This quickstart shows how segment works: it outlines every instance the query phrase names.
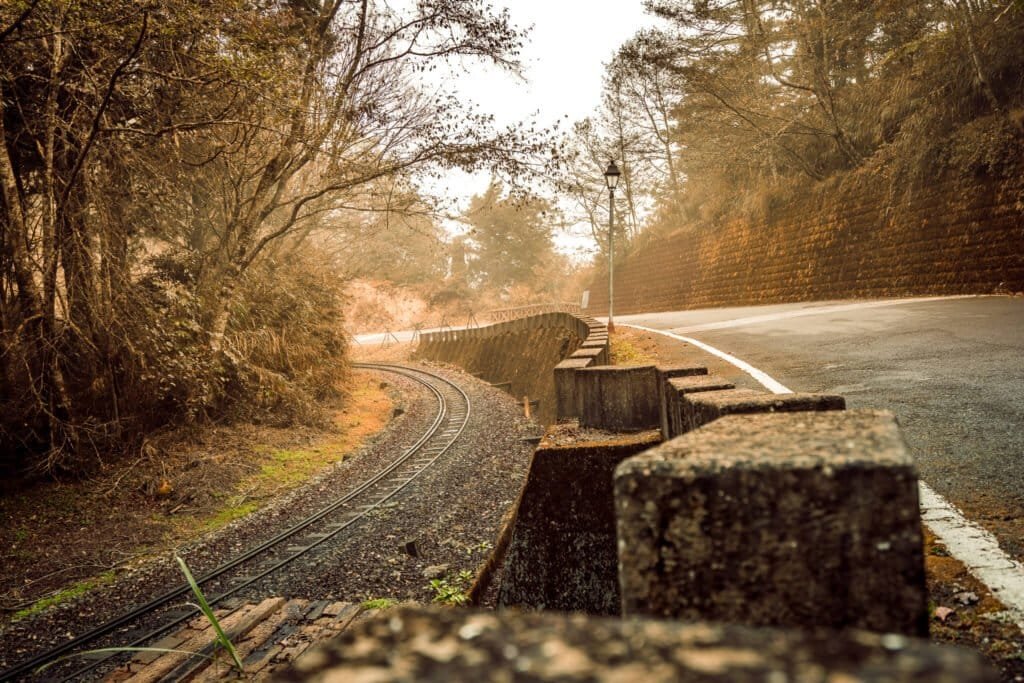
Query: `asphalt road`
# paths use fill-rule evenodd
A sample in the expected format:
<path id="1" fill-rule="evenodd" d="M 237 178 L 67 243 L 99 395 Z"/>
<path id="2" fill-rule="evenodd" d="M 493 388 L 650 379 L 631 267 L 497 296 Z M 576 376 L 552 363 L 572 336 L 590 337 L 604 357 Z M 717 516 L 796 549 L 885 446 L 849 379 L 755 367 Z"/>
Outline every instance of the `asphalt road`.
<path id="1" fill-rule="evenodd" d="M 750 363 L 795 391 L 843 393 L 849 407 L 885 408 L 896 414 L 924 481 L 963 511 L 966 517 L 993 532 L 1006 552 L 1019 562 L 1024 556 L 1024 298 L 995 297 L 859 302 L 825 302 L 618 316 L 617 321 L 670 331 L 702 341 Z"/>

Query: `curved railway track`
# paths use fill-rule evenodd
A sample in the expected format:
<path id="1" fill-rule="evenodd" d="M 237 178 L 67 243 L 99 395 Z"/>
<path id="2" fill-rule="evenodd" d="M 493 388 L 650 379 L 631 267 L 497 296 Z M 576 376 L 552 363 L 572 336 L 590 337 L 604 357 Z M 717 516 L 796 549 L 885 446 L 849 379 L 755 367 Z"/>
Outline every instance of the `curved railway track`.
<path id="1" fill-rule="evenodd" d="M 471 414 L 470 400 L 461 388 L 436 374 L 402 366 L 360 362 L 353 367 L 399 374 L 424 385 L 437 401 L 437 413 L 429 428 L 418 440 L 385 468 L 316 512 L 260 544 L 196 578 L 212 606 L 238 594 L 262 579 L 293 563 L 316 548 L 337 537 L 402 491 L 446 453 L 463 432 Z M 189 584 L 183 583 L 147 602 L 60 645 L 40 653 L 0 673 L 0 681 L 18 680 L 30 675 L 39 667 L 77 652 L 104 647 L 140 647 L 200 614 L 198 608 L 181 608 L 180 599 L 190 594 Z M 47 679 L 69 681 L 85 679 L 118 655 L 112 655 L 77 668 L 60 665 L 47 671 Z"/>

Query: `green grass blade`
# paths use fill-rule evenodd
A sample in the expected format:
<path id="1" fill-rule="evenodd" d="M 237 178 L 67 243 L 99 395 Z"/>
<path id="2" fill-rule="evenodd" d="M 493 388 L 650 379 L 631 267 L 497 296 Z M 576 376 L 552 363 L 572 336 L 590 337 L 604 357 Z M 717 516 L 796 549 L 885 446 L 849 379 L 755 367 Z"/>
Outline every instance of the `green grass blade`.
<path id="1" fill-rule="evenodd" d="M 216 641 L 229 653 L 239 673 L 243 671 L 243 665 L 233 644 L 227 636 L 187 565 L 183 559 L 175 554 L 175 558 L 179 564 L 199 604 L 199 608 L 212 625 L 217 635 Z"/>

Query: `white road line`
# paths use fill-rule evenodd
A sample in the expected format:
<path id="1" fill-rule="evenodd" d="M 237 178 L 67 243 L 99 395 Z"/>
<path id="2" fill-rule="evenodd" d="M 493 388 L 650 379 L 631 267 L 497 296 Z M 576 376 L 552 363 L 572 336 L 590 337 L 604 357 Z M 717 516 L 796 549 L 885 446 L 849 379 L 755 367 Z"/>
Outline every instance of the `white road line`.
<path id="1" fill-rule="evenodd" d="M 1012 559 L 999 547 L 997 539 L 988 531 L 966 519 L 958 509 L 928 486 L 924 481 L 919 481 L 920 502 L 923 521 L 946 547 L 952 556 L 964 564 L 970 573 L 977 577 L 1010 612 L 1019 629 L 1024 630 L 1024 573 L 1019 563 Z"/>
<path id="2" fill-rule="evenodd" d="M 988 531 L 966 519 L 958 508 L 946 500 L 923 481 L 919 481 L 919 491 L 922 520 L 953 557 L 963 564 L 1007 609 L 1019 629 L 1024 633 L 1024 571 L 1019 563 L 1006 554 L 999 546 L 996 538 Z M 658 334 L 693 345 L 726 361 L 749 375 L 774 394 L 793 393 L 789 389 L 764 372 L 729 354 L 697 340 L 667 331 L 633 324 L 617 323 L 621 326 Z"/>
<path id="3" fill-rule="evenodd" d="M 838 304 L 817 306 L 737 318 L 688 326 L 672 327 L 677 332 L 693 333 L 692 332 L 726 329 L 767 322 L 824 314 L 871 308 L 877 308 L 909 304 L 968 298 L 976 298 L 980 295 L 950 295 L 946 296 L 906 298 L 875 301 L 860 301 Z"/>
<path id="4" fill-rule="evenodd" d="M 723 351 L 692 338 L 661 330 L 632 324 L 618 323 L 622 326 L 630 327 L 644 331 L 660 334 L 695 346 L 711 354 L 716 356 L 737 367 L 752 377 L 775 394 L 784 394 L 793 392 L 766 373 L 739 359 Z"/>

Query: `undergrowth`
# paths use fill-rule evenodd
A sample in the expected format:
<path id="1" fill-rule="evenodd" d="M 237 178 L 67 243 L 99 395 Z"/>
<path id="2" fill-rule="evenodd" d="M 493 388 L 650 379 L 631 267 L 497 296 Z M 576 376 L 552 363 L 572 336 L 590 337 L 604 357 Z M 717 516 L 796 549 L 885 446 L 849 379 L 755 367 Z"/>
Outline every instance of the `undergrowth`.
<path id="1" fill-rule="evenodd" d="M 648 354 L 640 349 L 631 342 L 621 336 L 613 335 L 609 339 L 610 348 L 609 352 L 611 365 L 623 365 L 653 363 L 654 359 Z"/>
<path id="2" fill-rule="evenodd" d="M 473 572 L 465 569 L 455 574 L 448 574 L 443 577 L 432 579 L 429 586 L 434 592 L 433 602 L 449 605 L 463 605 L 470 599 L 466 592 L 470 587 L 474 577 Z"/>

